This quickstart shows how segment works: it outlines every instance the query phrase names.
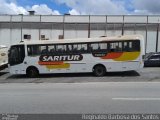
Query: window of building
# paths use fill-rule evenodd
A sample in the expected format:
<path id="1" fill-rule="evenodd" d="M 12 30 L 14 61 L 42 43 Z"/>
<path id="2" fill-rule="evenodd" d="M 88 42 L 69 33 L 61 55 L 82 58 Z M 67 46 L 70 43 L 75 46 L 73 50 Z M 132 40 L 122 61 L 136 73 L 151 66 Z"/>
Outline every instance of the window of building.
<path id="1" fill-rule="evenodd" d="M 24 35 L 24 39 L 31 39 L 31 35 L 25 34 Z"/>
<path id="2" fill-rule="evenodd" d="M 45 40 L 45 35 L 41 35 L 41 40 Z"/>

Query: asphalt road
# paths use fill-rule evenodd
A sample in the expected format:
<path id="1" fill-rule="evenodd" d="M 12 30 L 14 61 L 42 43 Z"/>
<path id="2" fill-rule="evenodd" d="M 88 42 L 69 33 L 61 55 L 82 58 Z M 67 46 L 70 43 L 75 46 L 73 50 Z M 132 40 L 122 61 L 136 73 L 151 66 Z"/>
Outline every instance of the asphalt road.
<path id="1" fill-rule="evenodd" d="M 160 87 L 160 82 L 135 82 L 137 83 L 131 82 L 110 82 L 106 83 L 102 82 L 100 83 L 57 83 L 59 84 L 51 83 L 42 83 L 38 84 L 32 83 L 25 84 L 21 83 L 0 84 L 0 113 L 12 113 L 16 114 L 21 113 L 25 114 L 32 113 L 41 113 L 45 114 L 54 113 L 81 113 L 79 114 L 88 113 L 133 113 L 159 113 L 160 109 L 160 93 L 159 95 Z"/>
<path id="2" fill-rule="evenodd" d="M 0 71 L 0 83 L 79 83 L 96 82 L 160 82 L 160 67 L 157 67 L 153 68 L 145 68 L 138 71 L 119 72 L 114 72 L 108 73 L 103 77 L 95 77 L 92 73 L 88 73 L 66 74 L 53 74 L 41 75 L 37 78 L 28 78 L 24 75 L 11 75 L 9 74 L 7 69 L 3 71 Z"/>
<path id="3" fill-rule="evenodd" d="M 30 114 L 39 113 L 43 114 L 64 113 L 75 113 L 79 114 L 88 113 L 134 113 L 159 113 L 160 109 L 160 93 L 159 95 L 160 87 L 160 68 L 159 67 L 155 68 L 145 68 L 141 70 L 137 71 L 124 72 L 108 73 L 103 77 L 94 77 L 91 73 L 79 74 L 53 74 L 41 75 L 37 78 L 28 78 L 24 75 L 10 75 L 7 69 L 0 71 L 0 113 L 14 113 L 16 114 L 21 113 L 25 114 L 32 113 Z"/>

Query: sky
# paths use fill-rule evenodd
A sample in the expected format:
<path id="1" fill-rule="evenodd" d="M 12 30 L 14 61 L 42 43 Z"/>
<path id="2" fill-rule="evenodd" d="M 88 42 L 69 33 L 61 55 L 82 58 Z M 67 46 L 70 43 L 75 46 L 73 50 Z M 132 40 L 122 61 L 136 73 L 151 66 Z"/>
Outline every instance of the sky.
<path id="1" fill-rule="evenodd" d="M 13 15 L 22 14 L 27 15 L 29 10 L 34 10 L 36 15 L 63 15 L 67 13 L 67 14 L 76 15 L 156 15 L 160 14 L 160 0 L 0 0 L 0 14 L 8 14 Z"/>

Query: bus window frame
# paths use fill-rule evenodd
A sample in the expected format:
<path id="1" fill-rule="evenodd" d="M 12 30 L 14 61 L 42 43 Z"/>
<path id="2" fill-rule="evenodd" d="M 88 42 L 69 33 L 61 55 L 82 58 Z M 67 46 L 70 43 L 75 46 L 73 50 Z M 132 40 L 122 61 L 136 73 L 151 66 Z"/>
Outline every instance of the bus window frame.
<path id="1" fill-rule="evenodd" d="M 82 42 L 68 43 L 52 44 L 37 44 L 27 45 L 27 55 L 30 56 L 37 56 L 42 55 L 41 52 L 42 52 L 41 49 L 42 46 L 46 46 L 46 48 L 47 52 L 44 54 L 50 55 L 63 55 L 68 54 L 66 55 L 75 54 L 85 54 L 100 53 L 117 52 L 129 52 L 140 51 L 140 40 L 125 40 L 117 41 L 119 40 L 115 41 L 117 40 L 113 41 L 107 41 L 91 42 Z M 30 47 L 31 46 L 35 46 L 39 47 L 40 50 L 35 53 L 37 54 L 33 54 L 33 52 L 32 50 L 32 54 L 29 55 L 28 51 L 28 47 Z M 100 44 L 104 44 L 103 43 L 107 45 L 106 47 L 108 48 L 104 49 L 100 49 L 102 48 L 96 50 L 90 49 L 92 48 L 92 44 L 98 44 L 98 47 L 100 47 Z M 119 47 L 119 49 L 116 49 L 116 46 L 115 49 L 115 50 L 112 51 L 111 48 L 111 44 L 117 43 Z M 62 50 L 59 54 L 58 52 L 57 49 L 58 51 L 58 45 L 66 46 L 64 51 L 62 48 Z M 49 46 L 54 46 L 55 52 L 54 54 L 52 53 L 50 53 Z M 82 52 L 82 47 L 84 44 L 87 47 L 85 51 L 84 49 Z M 127 48 L 125 51 L 124 47 L 124 43 L 126 42 L 127 44 Z M 132 42 L 132 47 L 130 50 L 129 47 L 129 42 Z M 77 50 L 75 51 L 72 49 L 74 49 L 74 45 L 77 46 Z M 134 44 L 135 46 L 137 43 L 138 47 L 138 48 L 136 47 L 134 47 L 134 49 L 132 49 Z M 81 46 L 81 48 L 79 50 L 78 46 Z M 70 50 L 70 46 L 71 48 L 72 50 Z M 135 48 L 136 48 L 138 49 L 136 50 Z"/>

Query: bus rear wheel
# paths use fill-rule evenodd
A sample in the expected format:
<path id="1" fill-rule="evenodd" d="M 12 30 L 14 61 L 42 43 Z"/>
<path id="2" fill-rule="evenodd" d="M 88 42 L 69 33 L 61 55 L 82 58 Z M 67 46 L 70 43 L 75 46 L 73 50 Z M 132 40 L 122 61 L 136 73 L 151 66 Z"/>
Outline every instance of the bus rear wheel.
<path id="1" fill-rule="evenodd" d="M 95 76 L 100 77 L 105 75 L 106 73 L 106 68 L 102 65 L 97 65 L 93 68 L 93 72 Z"/>
<path id="2" fill-rule="evenodd" d="M 38 72 L 37 68 L 33 67 L 29 67 L 27 70 L 27 72 L 26 72 L 28 77 L 33 78 L 37 77 L 39 74 L 39 70 Z"/>

